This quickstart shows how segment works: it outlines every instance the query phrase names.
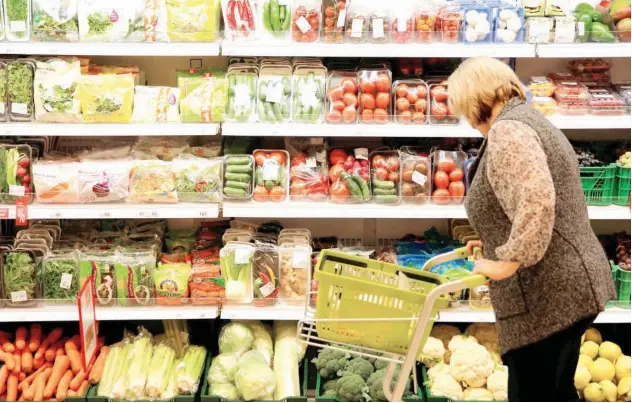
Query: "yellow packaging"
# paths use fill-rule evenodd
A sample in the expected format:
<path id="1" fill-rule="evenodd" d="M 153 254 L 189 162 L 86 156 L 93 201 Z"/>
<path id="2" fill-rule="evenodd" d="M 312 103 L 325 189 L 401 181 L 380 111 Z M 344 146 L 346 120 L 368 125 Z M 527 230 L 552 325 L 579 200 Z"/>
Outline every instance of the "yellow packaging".
<path id="1" fill-rule="evenodd" d="M 166 0 L 167 8 L 168 34 L 171 41 L 178 42 L 203 42 L 214 41 L 218 32 L 219 28 L 220 4 L 219 0 Z"/>
<path id="2" fill-rule="evenodd" d="M 81 77 L 77 90 L 77 97 L 80 102 L 84 121 L 89 122 L 126 123 L 131 119 L 133 107 L 134 89 L 134 77 L 130 74 L 124 74 L 120 75 L 89 75 Z"/>

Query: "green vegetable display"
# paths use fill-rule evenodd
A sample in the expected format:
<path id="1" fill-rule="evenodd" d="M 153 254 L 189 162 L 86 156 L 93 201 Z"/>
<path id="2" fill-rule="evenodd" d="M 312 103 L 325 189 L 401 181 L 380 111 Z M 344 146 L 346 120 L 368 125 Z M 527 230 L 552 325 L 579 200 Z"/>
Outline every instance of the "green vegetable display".
<path id="1" fill-rule="evenodd" d="M 154 301 L 155 295 L 153 273 L 156 266 L 156 260 L 151 252 L 143 253 L 134 253 L 132 252 L 121 257 L 115 265 L 116 291 L 119 305 L 123 306 L 132 305 L 146 305 L 150 304 Z"/>
<path id="2" fill-rule="evenodd" d="M 249 72 L 237 72 L 228 75 L 228 83 L 229 87 L 228 92 L 227 120 L 230 121 L 244 123 L 256 119 L 256 96 L 258 81 L 257 75 Z"/>
<path id="3" fill-rule="evenodd" d="M 116 288 L 114 264 L 114 254 L 105 252 L 98 254 L 82 255 L 80 262 L 80 288 L 91 275 L 94 275 L 94 286 L 98 305 L 113 305 L 116 301 Z"/>
<path id="4" fill-rule="evenodd" d="M 7 33 L 10 38 L 21 39 L 28 37 L 30 28 L 29 25 L 30 0 L 5 0 L 5 4 L 6 18 L 9 22 L 7 29 Z M 17 25 L 19 29 L 14 28 Z"/>
<path id="5" fill-rule="evenodd" d="M 326 84 L 325 70 L 321 71 L 310 71 L 306 74 L 301 75 L 297 74 L 294 75 L 293 95 L 293 108 L 292 110 L 293 122 L 304 123 L 322 123 L 324 115 L 324 100 Z"/>
<path id="6" fill-rule="evenodd" d="M 100 35 L 105 33 L 112 28 L 113 24 L 111 21 L 110 16 L 104 13 L 100 12 L 96 12 L 88 15 L 89 34 Z"/>
<path id="7" fill-rule="evenodd" d="M 279 0 L 265 0 L 263 4 L 262 21 L 264 26 L 267 31 L 275 36 L 282 36 L 283 34 L 288 32 L 291 24 L 291 10 L 289 5 L 283 5 L 279 4 Z"/>
<path id="8" fill-rule="evenodd" d="M 6 252 L 4 255 L 3 275 L 4 281 L 4 297 L 9 305 L 14 305 L 18 306 L 28 304 L 33 300 L 37 299 L 37 295 L 39 275 L 37 266 L 31 254 L 26 252 Z"/>
<path id="9" fill-rule="evenodd" d="M 197 202 L 219 202 L 221 199 L 222 169 L 223 167 L 222 160 L 218 158 L 212 159 L 207 159 L 198 158 L 192 159 L 174 160 L 173 167 L 176 178 L 176 189 L 180 201 Z"/>
<path id="10" fill-rule="evenodd" d="M 224 184 L 223 193 L 226 198 L 233 199 L 249 199 L 252 194 L 253 188 L 252 184 L 253 180 L 253 172 L 254 160 L 251 155 L 227 155 L 224 161 Z"/>
<path id="11" fill-rule="evenodd" d="M 248 302 L 252 299 L 252 275 L 253 255 L 254 249 L 251 244 L 228 243 L 220 252 L 220 259 L 221 269 L 225 279 L 226 298 L 233 301 Z"/>
<path id="12" fill-rule="evenodd" d="M 44 107 L 48 112 L 65 113 L 69 111 L 73 108 L 73 99 L 77 84 L 73 83 L 70 87 L 64 88 L 59 85 L 55 85 L 52 90 L 52 95 L 49 97 L 43 100 Z M 40 83 L 39 87 L 40 93 L 45 93 L 45 88 Z"/>
<path id="13" fill-rule="evenodd" d="M 70 302 L 75 302 L 79 289 L 79 276 L 78 261 L 71 257 L 55 257 L 44 260 L 43 269 L 43 294 L 45 299 Z"/>
<path id="14" fill-rule="evenodd" d="M 290 105 L 291 85 L 289 76 L 274 76 L 265 78 L 260 77 L 259 85 L 257 113 L 259 118 L 259 122 L 264 123 L 281 123 L 288 122 L 290 118 Z"/>
<path id="15" fill-rule="evenodd" d="M 7 72 L 5 64 L 0 64 L 0 105 L 1 103 L 0 110 L 0 118 L 5 116 L 6 112 L 6 104 L 7 96 L 6 92 L 7 86 Z"/>
<path id="16" fill-rule="evenodd" d="M 609 26 L 603 23 L 599 22 L 593 22 L 590 32 L 590 36 L 589 40 L 592 42 L 596 42 L 609 43 L 616 42 L 616 38 Z"/>
<path id="17" fill-rule="evenodd" d="M 10 104 L 21 104 L 26 106 L 27 115 L 30 116 L 33 111 L 33 91 L 34 69 L 31 62 L 16 61 L 8 64 L 8 95 Z M 20 112 L 16 112 L 15 107 L 11 107 L 11 113 L 25 116 L 25 114 Z"/>
<path id="18" fill-rule="evenodd" d="M 192 345 L 188 347 L 182 360 L 178 363 L 175 378 L 176 391 L 181 394 L 191 394 L 197 391 L 200 378 L 203 370 L 207 352 L 205 347 Z"/>
<path id="19" fill-rule="evenodd" d="M 37 39 L 43 41 L 79 41 L 79 30 L 76 9 L 70 10 L 68 6 L 64 7 L 68 2 L 59 1 L 60 10 L 56 18 L 48 14 L 43 7 L 45 3 L 51 3 L 51 0 L 33 0 L 33 36 Z M 72 11 L 75 13 L 68 15 Z M 64 18 L 61 18 L 62 14 Z"/>
<path id="20" fill-rule="evenodd" d="M 0 181 L 1 185 L 0 192 L 5 202 L 15 203 L 17 199 L 23 197 L 15 193 L 11 193 L 12 187 L 20 186 L 24 186 L 24 195 L 30 194 L 31 187 L 31 148 L 27 145 L 4 145 L 0 147 Z"/>

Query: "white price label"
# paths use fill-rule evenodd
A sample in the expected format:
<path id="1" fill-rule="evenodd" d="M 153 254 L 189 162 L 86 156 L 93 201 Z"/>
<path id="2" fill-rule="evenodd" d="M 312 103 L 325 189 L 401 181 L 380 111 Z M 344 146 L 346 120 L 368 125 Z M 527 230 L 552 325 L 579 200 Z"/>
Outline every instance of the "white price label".
<path id="1" fill-rule="evenodd" d="M 62 212 L 57 210 L 52 210 L 50 214 L 51 218 L 56 219 L 62 218 Z"/>
<path id="2" fill-rule="evenodd" d="M 427 180 L 427 176 L 417 171 L 414 171 L 412 175 L 412 181 L 417 184 L 421 186 L 423 186 L 426 184 Z"/>
<path id="3" fill-rule="evenodd" d="M 397 29 L 398 32 L 406 32 L 407 28 L 407 20 L 404 18 L 400 18 L 402 17 L 398 18 Z"/>
<path id="4" fill-rule="evenodd" d="M 578 35 L 580 36 L 584 36 L 585 34 L 585 26 L 583 21 L 579 21 L 578 23 L 577 21 L 577 25 Z"/>
<path id="5" fill-rule="evenodd" d="M 384 38 L 385 34 L 384 33 L 384 19 L 382 18 L 374 18 L 372 21 L 372 35 L 374 39 Z"/>
<path id="6" fill-rule="evenodd" d="M 272 294 L 275 290 L 275 288 L 273 284 L 269 282 L 260 287 L 260 291 L 264 297 L 267 297 Z"/>
<path id="7" fill-rule="evenodd" d="M 301 17 L 297 19 L 295 23 L 296 23 L 298 27 L 304 34 L 308 32 L 311 28 L 311 26 L 305 17 L 301 16 Z"/>
<path id="8" fill-rule="evenodd" d="M 309 260 L 305 252 L 294 252 L 292 255 L 292 268 L 297 269 L 308 269 L 309 265 Z"/>
<path id="9" fill-rule="evenodd" d="M 278 4 L 281 6 L 288 6 L 292 5 L 293 0 L 278 0 Z"/>
<path id="10" fill-rule="evenodd" d="M 610 94 L 597 94 L 593 95 L 594 98 L 607 99 L 615 98 L 614 97 L 614 96 Z"/>
<path id="11" fill-rule="evenodd" d="M 338 28 L 342 28 L 345 26 L 346 14 L 346 9 L 342 10 L 340 10 L 337 21 L 336 26 Z"/>
<path id="12" fill-rule="evenodd" d="M 247 107 L 251 105 L 251 101 L 250 90 L 249 86 L 244 84 L 240 84 L 233 87 L 234 95 L 234 103 L 235 107 Z"/>
<path id="13" fill-rule="evenodd" d="M 577 86 L 577 82 L 567 81 L 563 81 L 565 82 L 561 82 L 562 85 L 573 86 Z"/>
<path id="14" fill-rule="evenodd" d="M 265 159 L 263 166 L 263 180 L 268 180 L 275 181 L 279 178 L 280 168 L 279 164 L 275 160 L 271 159 Z"/>
<path id="15" fill-rule="evenodd" d="M 142 218 L 151 217 L 156 217 L 158 216 L 158 212 L 154 210 L 149 210 L 151 211 L 139 211 L 138 215 Z"/>
<path id="16" fill-rule="evenodd" d="M 106 218 L 111 218 L 112 215 L 110 211 L 102 211 L 101 213 L 101 217 Z"/>
<path id="17" fill-rule="evenodd" d="M 368 149 L 366 148 L 356 148 L 354 151 L 355 158 L 357 159 L 361 159 L 368 160 Z"/>
<path id="18" fill-rule="evenodd" d="M 14 302 L 22 302 L 27 301 L 28 297 L 26 291 L 22 290 L 23 291 L 17 291 L 11 292 L 11 301 Z"/>
<path id="19" fill-rule="evenodd" d="M 476 286 L 475 291 L 478 293 L 485 293 L 489 292 L 489 287 L 486 285 Z"/>
<path id="20" fill-rule="evenodd" d="M 534 83 L 544 83 L 548 82 L 548 81 L 547 77 L 541 76 L 535 76 L 531 78 Z"/>
<path id="21" fill-rule="evenodd" d="M 16 114 L 24 115 L 28 115 L 28 105 L 23 103 L 11 103 L 11 113 Z"/>
<path id="22" fill-rule="evenodd" d="M 17 185 L 9 185 L 9 195 L 19 197 L 23 197 L 25 194 L 25 186 Z"/>
<path id="23" fill-rule="evenodd" d="M 13 32 L 26 32 L 26 21 L 10 21 L 10 31 Z"/>
<path id="24" fill-rule="evenodd" d="M 309 168 L 315 168 L 317 167 L 317 163 L 316 158 L 312 157 L 311 157 L 306 160 L 306 166 Z"/>
<path id="25" fill-rule="evenodd" d="M 267 87 L 266 96 L 266 102 L 274 103 L 278 103 L 281 101 L 283 93 L 283 82 L 270 82 Z"/>
<path id="26" fill-rule="evenodd" d="M 364 20 L 360 18 L 354 18 L 352 22 L 351 33 L 351 37 L 356 38 L 361 38 L 362 36 L 363 26 Z"/>
<path id="27" fill-rule="evenodd" d="M 60 288 L 65 289 L 70 289 L 72 285 L 73 276 L 69 273 L 62 273 L 61 278 L 60 284 Z"/>
<path id="28" fill-rule="evenodd" d="M 311 145 L 319 145 L 324 144 L 324 142 L 323 138 L 319 137 L 313 137 L 309 139 Z"/>
<path id="29" fill-rule="evenodd" d="M 235 249 L 235 258 L 234 263 L 237 264 L 248 264 L 250 260 L 251 251 L 248 249 L 242 248 L 239 248 Z"/>
<path id="30" fill-rule="evenodd" d="M 5 112 L 5 104 L 4 102 L 0 102 L 0 115 L 3 115 Z"/>

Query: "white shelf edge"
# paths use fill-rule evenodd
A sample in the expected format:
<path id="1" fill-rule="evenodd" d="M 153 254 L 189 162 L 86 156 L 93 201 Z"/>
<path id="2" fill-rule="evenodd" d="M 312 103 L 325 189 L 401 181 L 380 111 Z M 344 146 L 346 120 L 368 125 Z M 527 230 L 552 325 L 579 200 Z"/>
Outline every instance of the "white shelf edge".
<path id="1" fill-rule="evenodd" d="M 233 305 L 230 304 L 221 306 L 220 317 L 221 319 L 232 320 L 299 320 L 303 319 L 305 311 L 305 307 L 301 305 L 277 305 L 269 307 L 256 307 L 249 305 Z"/>
<path id="2" fill-rule="evenodd" d="M 436 322 L 449 323 L 495 323 L 495 315 L 493 311 L 489 310 L 483 310 L 479 311 L 466 308 L 459 308 L 455 309 L 444 309 L 439 311 L 439 315 Z M 595 323 L 632 323 L 632 317 L 630 309 L 613 307 L 608 308 L 597 316 Z"/>
<path id="3" fill-rule="evenodd" d="M 119 42 L 115 43 L 101 42 L 2 42 L 0 46 L 0 54 L 50 55 L 98 56 L 220 56 L 220 42 L 175 42 L 171 43 L 165 42 L 146 43 L 138 42 Z"/>
<path id="4" fill-rule="evenodd" d="M 0 123 L 0 135 L 7 136 L 212 136 L 219 133 L 220 125 L 216 123 L 155 123 L 151 124 L 133 123 L 67 123 L 69 124 L 28 122 L 29 123 Z"/>
<path id="5" fill-rule="evenodd" d="M 627 58 L 632 57 L 632 43 L 620 43 L 581 43 L 559 44 L 538 44 L 536 50 L 537 57 L 542 58 L 567 58 L 598 57 Z"/>
<path id="6" fill-rule="evenodd" d="M 632 116 L 628 114 L 624 115 L 618 116 L 581 115 L 577 116 L 554 115 L 547 118 L 558 128 L 563 129 L 632 129 Z"/>

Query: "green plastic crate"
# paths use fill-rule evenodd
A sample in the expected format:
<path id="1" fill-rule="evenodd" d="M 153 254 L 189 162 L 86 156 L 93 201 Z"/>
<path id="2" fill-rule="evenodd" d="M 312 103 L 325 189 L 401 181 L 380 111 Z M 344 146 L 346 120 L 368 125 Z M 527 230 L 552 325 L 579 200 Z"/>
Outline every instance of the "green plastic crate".
<path id="1" fill-rule="evenodd" d="M 200 399 L 201 402 L 227 402 L 223 398 L 216 396 L 209 395 L 209 390 L 210 386 L 208 382 L 208 373 L 212 359 L 207 356 L 207 360 L 205 366 L 205 370 L 203 375 Z M 303 373 L 302 392 L 302 396 L 293 397 L 289 397 L 283 400 L 283 402 L 307 402 L 308 400 L 307 396 L 308 386 L 308 359 L 306 356 L 303 363 Z"/>
<path id="2" fill-rule="evenodd" d="M 457 402 L 456 400 L 452 400 L 445 397 L 439 396 L 434 396 L 430 394 L 430 392 L 429 388 L 425 386 L 427 384 L 428 380 L 427 371 L 424 365 L 421 369 L 423 383 L 422 383 L 426 400 L 424 401 L 431 402 Z"/>
<path id="3" fill-rule="evenodd" d="M 629 271 L 620 269 L 619 266 L 615 266 L 616 268 L 616 279 L 619 281 L 625 281 L 630 282 L 631 278 L 631 272 Z"/>
<path id="4" fill-rule="evenodd" d="M 619 307 L 629 309 L 631 306 L 631 293 L 630 280 L 619 280 L 618 285 L 618 300 L 617 304 Z"/>
<path id="5" fill-rule="evenodd" d="M 609 166 L 599 167 L 580 167 L 580 176 L 582 187 L 587 205 L 608 205 L 612 204 L 613 200 L 616 164 L 610 164 Z"/>
<path id="6" fill-rule="evenodd" d="M 631 183 L 631 168 L 627 168 L 619 166 L 617 166 L 615 176 L 615 183 L 614 196 L 613 203 L 617 205 L 623 205 L 625 206 L 629 204 L 630 197 Z"/>

